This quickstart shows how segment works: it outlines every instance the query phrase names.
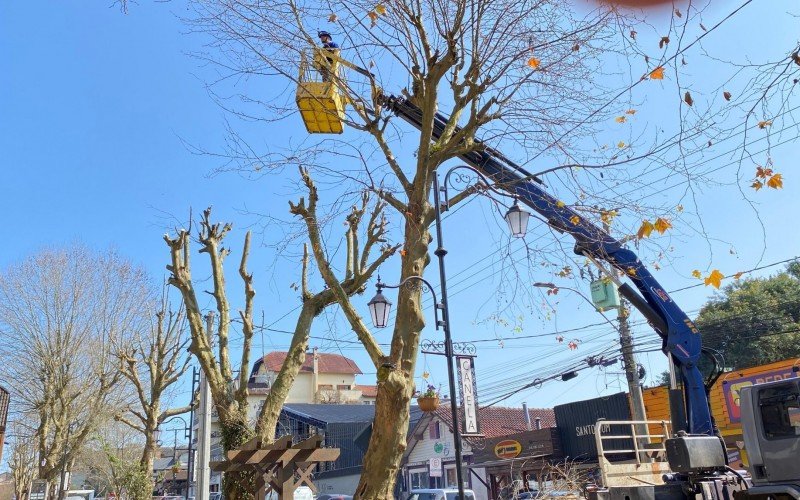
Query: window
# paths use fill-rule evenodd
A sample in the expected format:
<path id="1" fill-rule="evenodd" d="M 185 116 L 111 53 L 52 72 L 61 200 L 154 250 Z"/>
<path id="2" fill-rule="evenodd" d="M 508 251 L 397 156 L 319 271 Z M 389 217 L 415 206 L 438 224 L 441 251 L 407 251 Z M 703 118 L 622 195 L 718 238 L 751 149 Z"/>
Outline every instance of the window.
<path id="1" fill-rule="evenodd" d="M 350 390 L 350 385 L 343 384 L 339 384 L 338 386 L 337 384 L 337 389 L 340 390 Z"/>
<path id="2" fill-rule="evenodd" d="M 440 424 L 438 421 L 434 421 L 429 424 L 429 438 L 432 439 L 438 439 L 441 437 L 440 428 Z"/>
<path id="3" fill-rule="evenodd" d="M 781 385 L 776 387 L 763 389 L 759 393 L 759 403 L 763 430 L 767 439 L 778 439 L 800 435 L 800 396 L 795 385 Z"/>
<path id="4" fill-rule="evenodd" d="M 319 390 L 333 390 L 333 385 L 331 384 L 319 384 L 318 387 Z"/>
<path id="5" fill-rule="evenodd" d="M 450 488 L 456 488 L 458 487 L 456 470 L 454 466 L 452 467 L 445 467 L 445 487 Z"/>
<path id="6" fill-rule="evenodd" d="M 410 477 L 410 483 L 411 489 L 422 489 L 429 488 L 429 478 L 428 473 L 425 469 L 421 471 L 411 471 L 409 475 Z"/>

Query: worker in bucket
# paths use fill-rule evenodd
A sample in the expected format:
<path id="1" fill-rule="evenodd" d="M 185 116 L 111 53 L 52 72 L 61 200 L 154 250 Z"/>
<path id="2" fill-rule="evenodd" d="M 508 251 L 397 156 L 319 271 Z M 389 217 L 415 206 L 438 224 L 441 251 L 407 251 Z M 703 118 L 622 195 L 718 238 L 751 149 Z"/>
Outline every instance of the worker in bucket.
<path id="1" fill-rule="evenodd" d="M 323 48 L 332 51 L 339 49 L 339 45 L 333 41 L 330 33 L 326 31 L 318 31 L 318 37 L 320 38 Z M 333 58 L 327 57 L 328 64 L 327 65 L 323 63 L 319 65 L 318 69 L 322 77 L 322 81 L 326 82 L 330 80 L 330 65 L 334 62 Z"/>

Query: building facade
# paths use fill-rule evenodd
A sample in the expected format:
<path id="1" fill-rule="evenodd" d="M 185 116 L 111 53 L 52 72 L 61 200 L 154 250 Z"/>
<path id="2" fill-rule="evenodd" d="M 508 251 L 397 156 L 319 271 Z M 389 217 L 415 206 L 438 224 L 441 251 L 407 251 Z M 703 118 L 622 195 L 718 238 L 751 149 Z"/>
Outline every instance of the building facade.
<path id="1" fill-rule="evenodd" d="M 408 440 L 408 445 L 403 458 L 400 485 L 401 490 L 404 494 L 414 489 L 423 488 L 457 488 L 454 443 L 450 405 L 443 403 L 436 411 L 425 413 L 413 427 Z M 477 500 L 486 500 L 490 498 L 491 488 L 485 468 L 475 464 L 476 451 L 484 446 L 486 440 L 531 429 L 553 428 L 556 424 L 552 409 L 527 409 L 527 419 L 523 408 L 487 407 L 479 409 L 478 416 L 484 438 L 478 439 L 464 439 L 462 444 L 463 468 L 465 487 L 474 490 Z"/>

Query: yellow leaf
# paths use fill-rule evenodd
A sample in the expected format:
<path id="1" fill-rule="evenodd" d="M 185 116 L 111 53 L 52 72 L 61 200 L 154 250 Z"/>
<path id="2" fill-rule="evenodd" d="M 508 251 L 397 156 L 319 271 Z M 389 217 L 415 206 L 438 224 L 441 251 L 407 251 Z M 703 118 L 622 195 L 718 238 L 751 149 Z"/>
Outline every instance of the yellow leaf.
<path id="1" fill-rule="evenodd" d="M 559 200 L 556 202 L 556 206 L 559 208 L 561 208 L 565 206 L 565 203 L 563 201 Z"/>
<path id="2" fill-rule="evenodd" d="M 692 274 L 692 276 L 698 279 L 700 279 L 702 276 L 701 272 L 698 270 L 693 270 L 691 274 Z"/>
<path id="3" fill-rule="evenodd" d="M 721 285 L 721 281 L 725 276 L 718 270 L 714 269 L 705 279 L 704 282 L 706 286 L 710 285 L 718 289 Z"/>
<path id="4" fill-rule="evenodd" d="M 764 129 L 772 124 L 772 121 L 768 120 L 764 120 L 766 121 L 762 121 L 758 122 L 758 128 L 760 129 Z"/>
<path id="5" fill-rule="evenodd" d="M 615 121 L 618 123 L 623 123 L 626 121 L 626 117 L 624 116 L 619 116 L 615 118 Z"/>
<path id="6" fill-rule="evenodd" d="M 338 18 L 337 15 L 332 13 L 328 18 L 328 22 L 336 22 L 337 18 Z"/>
<path id="7" fill-rule="evenodd" d="M 663 80 L 664 78 L 664 69 L 661 65 L 650 72 L 649 77 L 650 79 L 655 80 Z"/>
<path id="8" fill-rule="evenodd" d="M 737 280 L 741 278 L 744 273 L 744 272 L 739 271 L 741 272 L 734 273 L 733 278 Z"/>
<path id="9" fill-rule="evenodd" d="M 658 217 L 654 224 L 654 229 L 660 233 L 658 234 L 664 234 L 668 229 L 672 227 L 671 223 L 666 219 Z"/>
<path id="10" fill-rule="evenodd" d="M 628 275 L 632 276 L 636 276 L 636 269 L 632 267 L 631 267 L 626 270 L 626 271 Z"/>
<path id="11" fill-rule="evenodd" d="M 539 59 L 535 57 L 531 57 L 527 62 L 528 66 L 533 69 L 537 69 L 540 65 L 540 61 Z"/>
<path id="12" fill-rule="evenodd" d="M 771 177 L 769 179 L 766 183 L 768 187 L 775 189 L 781 189 L 783 186 L 782 178 L 782 174 L 776 173 L 778 174 L 775 174 Z"/>
<path id="13" fill-rule="evenodd" d="M 652 232 L 654 228 L 653 224 L 647 220 L 644 220 L 637 233 L 637 237 L 640 239 L 644 238 L 649 237 Z"/>
<path id="14" fill-rule="evenodd" d="M 579 216 L 575 215 L 574 215 L 570 218 L 570 222 L 574 225 L 575 225 L 579 224 L 580 220 Z"/>
<path id="15" fill-rule="evenodd" d="M 629 110 L 625 111 L 625 114 L 632 115 L 633 115 L 637 112 L 636 111 L 635 109 L 627 109 Z"/>
<path id="16" fill-rule="evenodd" d="M 622 149 L 626 147 L 626 143 L 625 145 L 624 141 L 620 141 L 617 145 L 618 148 Z"/>
<path id="17" fill-rule="evenodd" d="M 751 187 L 757 191 L 761 189 L 763 186 L 762 182 L 761 182 L 757 180 L 751 184 Z"/>
<path id="18" fill-rule="evenodd" d="M 382 4 L 377 4 L 375 8 L 375 12 L 380 15 L 385 15 L 387 11 L 385 6 Z"/>
<path id="19" fill-rule="evenodd" d="M 430 376 L 429 372 L 425 371 L 422 375 L 422 378 L 427 380 Z"/>
<path id="20" fill-rule="evenodd" d="M 618 214 L 619 213 L 615 210 L 612 210 L 608 211 L 601 211 L 601 219 L 604 224 L 608 224 L 610 225 L 613 221 L 613 220 Z"/>

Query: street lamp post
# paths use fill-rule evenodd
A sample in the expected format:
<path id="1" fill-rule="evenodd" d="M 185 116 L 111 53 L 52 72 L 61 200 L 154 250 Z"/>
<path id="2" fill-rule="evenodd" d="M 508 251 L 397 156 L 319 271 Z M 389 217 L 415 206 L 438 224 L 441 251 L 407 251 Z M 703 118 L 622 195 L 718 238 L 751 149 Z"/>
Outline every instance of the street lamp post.
<path id="1" fill-rule="evenodd" d="M 444 354 L 447 360 L 451 417 L 453 424 L 456 478 L 457 478 L 459 499 L 465 500 L 461 434 L 456 395 L 453 343 L 451 334 L 444 258 L 448 252 L 443 245 L 441 213 L 449 208 L 449 201 L 446 187 L 451 173 L 459 169 L 468 169 L 484 180 L 484 188 L 503 196 L 509 196 L 492 187 L 488 179 L 476 169 L 466 165 L 452 167 L 445 175 L 444 188 L 440 187 L 437 173 L 433 180 L 435 223 L 437 242 L 437 247 L 434 253 L 438 257 L 441 297 L 441 302 L 437 301 L 435 292 L 430 283 L 420 276 L 409 276 L 397 285 L 385 285 L 378 279 L 376 295 L 368 303 L 374 326 L 380 328 L 387 326 L 391 303 L 382 293 L 382 288 L 398 288 L 413 280 L 423 282 L 434 296 L 435 329 L 442 327 L 445 339 Z M 525 235 L 530 214 L 520 207 L 515 196 L 515 203 L 506 213 L 505 218 L 514 236 L 521 237 Z M 445 202 L 440 203 L 440 194 L 444 194 Z M 442 310 L 442 320 L 438 318 L 438 310 Z"/>
<path id="2" fill-rule="evenodd" d="M 183 422 L 184 438 L 188 440 L 187 459 L 187 473 L 185 497 L 188 500 L 189 498 L 189 488 L 191 479 L 192 451 L 192 428 L 183 417 L 178 416 L 174 416 L 162 423 L 162 425 L 177 419 Z M 173 429 L 174 433 L 173 460 L 176 458 L 177 442 L 177 433 L 180 428 Z M 173 469 L 173 486 L 175 482 L 175 472 Z"/>

